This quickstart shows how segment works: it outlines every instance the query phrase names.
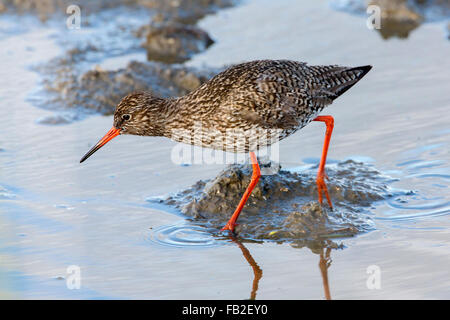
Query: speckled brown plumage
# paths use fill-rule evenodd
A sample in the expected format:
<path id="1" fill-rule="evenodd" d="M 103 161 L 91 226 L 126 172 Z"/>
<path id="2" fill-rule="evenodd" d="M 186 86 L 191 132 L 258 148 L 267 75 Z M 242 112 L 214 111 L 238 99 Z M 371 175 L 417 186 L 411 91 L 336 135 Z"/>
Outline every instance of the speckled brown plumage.
<path id="1" fill-rule="evenodd" d="M 168 99 L 157 98 L 146 92 L 133 93 L 123 98 L 117 107 L 114 117 L 114 127 L 119 128 L 121 134 L 164 136 L 178 141 L 215 149 L 234 152 L 242 152 L 255 151 L 261 147 L 269 145 L 288 136 L 312 121 L 322 110 L 356 83 L 370 70 L 372 66 L 365 66 L 352 68 L 334 65 L 328 66 L 309 66 L 305 63 L 286 60 L 260 60 L 235 65 L 217 75 L 186 96 Z"/>

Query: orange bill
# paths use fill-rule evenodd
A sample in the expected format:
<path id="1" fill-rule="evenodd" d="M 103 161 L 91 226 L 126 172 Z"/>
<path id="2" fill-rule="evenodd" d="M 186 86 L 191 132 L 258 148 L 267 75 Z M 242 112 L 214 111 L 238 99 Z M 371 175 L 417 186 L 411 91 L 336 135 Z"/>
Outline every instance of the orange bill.
<path id="1" fill-rule="evenodd" d="M 91 148 L 82 158 L 79 163 L 81 163 L 91 156 L 94 153 L 107 143 L 107 142 L 111 140 L 115 137 L 120 134 L 120 129 L 118 129 L 114 127 L 112 127 L 102 139 L 98 141 L 96 145 Z"/>

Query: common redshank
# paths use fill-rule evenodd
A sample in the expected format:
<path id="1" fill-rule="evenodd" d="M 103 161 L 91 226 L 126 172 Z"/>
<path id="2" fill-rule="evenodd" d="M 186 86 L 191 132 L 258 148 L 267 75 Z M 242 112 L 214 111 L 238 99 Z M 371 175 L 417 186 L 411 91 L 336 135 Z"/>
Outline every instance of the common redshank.
<path id="1" fill-rule="evenodd" d="M 316 179 L 319 202 L 322 204 L 324 194 L 331 209 L 332 205 L 325 182 L 325 166 L 327 154 L 334 123 L 333 117 L 329 115 L 318 115 L 322 110 L 354 85 L 370 70 L 372 66 L 348 67 L 335 65 L 319 66 L 310 66 L 305 63 L 287 60 L 258 60 L 235 65 L 218 74 L 187 95 L 176 98 L 159 98 L 148 92 L 135 92 L 124 97 L 116 107 L 113 126 L 102 139 L 85 154 L 79 163 L 84 161 L 109 141 L 120 134 L 126 134 L 150 136 L 163 136 L 177 141 L 228 152 L 249 152 L 253 170 L 251 181 L 232 216 L 222 230 L 234 231 L 237 219 L 261 175 L 259 166 L 255 152 L 294 133 L 312 121 L 324 122 L 326 126 L 324 145 Z"/>

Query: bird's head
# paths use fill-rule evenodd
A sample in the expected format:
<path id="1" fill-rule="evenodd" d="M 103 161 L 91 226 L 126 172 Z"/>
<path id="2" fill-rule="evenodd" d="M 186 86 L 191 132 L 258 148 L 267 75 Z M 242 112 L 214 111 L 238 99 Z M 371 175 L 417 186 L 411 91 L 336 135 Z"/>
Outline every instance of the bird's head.
<path id="1" fill-rule="evenodd" d="M 154 136 L 159 134 L 161 118 L 161 108 L 165 99 L 153 96 L 153 95 L 147 92 L 135 92 L 124 97 L 117 106 L 114 115 L 114 127 L 120 130 L 120 134 L 145 135 L 150 136 Z"/>
<path id="2" fill-rule="evenodd" d="M 113 126 L 102 139 L 87 152 L 80 161 L 80 163 L 84 161 L 108 142 L 120 134 L 156 136 L 161 135 L 162 126 L 161 122 L 163 121 L 161 114 L 165 99 L 156 97 L 147 92 L 135 92 L 124 97 L 117 106 L 114 115 L 114 119 Z"/>

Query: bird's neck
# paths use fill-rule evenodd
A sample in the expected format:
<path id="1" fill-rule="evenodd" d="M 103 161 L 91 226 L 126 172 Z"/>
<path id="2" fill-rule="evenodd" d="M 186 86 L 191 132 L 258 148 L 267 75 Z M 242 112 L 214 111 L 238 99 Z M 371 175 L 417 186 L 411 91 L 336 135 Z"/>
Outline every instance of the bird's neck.
<path id="1" fill-rule="evenodd" d="M 162 99 L 160 103 L 161 129 L 161 135 L 169 138 L 174 140 L 174 131 L 176 132 L 182 130 L 189 130 L 192 128 L 195 121 L 198 121 L 196 114 L 192 108 L 189 104 L 185 102 L 185 97 L 181 97 L 175 98 Z"/>
<path id="2" fill-rule="evenodd" d="M 157 136 L 163 136 L 170 137 L 171 133 L 170 133 L 174 123 L 178 122 L 177 121 L 180 105 L 179 98 L 161 98 L 158 102 L 158 123 L 153 123 L 154 129 Z"/>

